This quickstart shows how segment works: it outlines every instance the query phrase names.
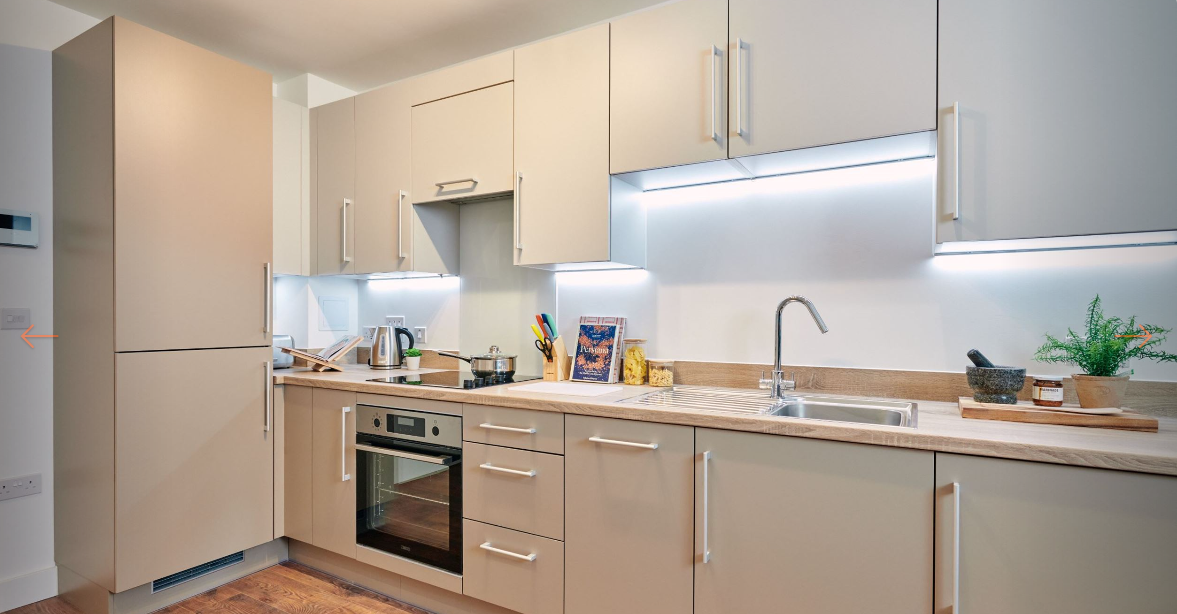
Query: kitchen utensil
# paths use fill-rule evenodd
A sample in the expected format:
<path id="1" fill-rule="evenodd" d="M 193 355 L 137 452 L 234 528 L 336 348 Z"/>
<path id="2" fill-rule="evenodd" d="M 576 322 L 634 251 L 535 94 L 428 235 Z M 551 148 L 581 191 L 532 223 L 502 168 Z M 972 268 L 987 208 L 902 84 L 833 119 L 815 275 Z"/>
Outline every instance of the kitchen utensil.
<path id="1" fill-rule="evenodd" d="M 377 327 L 368 364 L 373 369 L 394 369 L 403 367 L 404 350 L 414 348 L 414 336 L 405 328 L 388 326 L 386 325 Z M 400 340 L 402 336 L 408 339 L 408 347 L 402 347 Z"/>
<path id="2" fill-rule="evenodd" d="M 544 320 L 541 315 L 537 314 L 535 317 L 538 325 L 539 330 L 544 334 L 545 338 L 548 337 L 547 330 L 546 322 Z"/>
<path id="3" fill-rule="evenodd" d="M 293 355 L 283 352 L 281 348 L 294 348 L 294 341 L 291 335 L 281 335 L 275 334 L 272 339 L 273 353 L 273 369 L 291 368 L 294 361 Z"/>
<path id="4" fill-rule="evenodd" d="M 962 417 L 966 418 L 1042 424 L 1050 424 L 1148 432 L 1158 432 L 1159 424 L 1156 418 L 1127 410 L 1121 410 L 1113 414 L 1100 414 L 1076 413 L 1091 411 L 1068 403 L 1059 409 L 1038 407 L 1024 401 L 1014 405 L 981 403 L 967 397 L 960 397 L 958 403 Z M 1108 412 L 1114 408 L 1107 408 Z"/>
<path id="5" fill-rule="evenodd" d="M 970 349 L 967 353 L 968 358 L 973 362 L 975 366 L 983 368 L 995 368 L 994 364 L 976 349 Z"/>
<path id="6" fill-rule="evenodd" d="M 551 361 L 553 358 L 553 344 L 550 339 L 536 340 L 534 343 L 536 347 L 544 356 L 546 361 Z"/>
<path id="7" fill-rule="evenodd" d="M 984 403 L 1013 404 L 1017 402 L 1017 394 L 1024 386 L 1026 369 L 1002 366 L 989 368 L 966 366 L 966 373 L 969 386 L 974 390 L 974 400 Z"/>
<path id="8" fill-rule="evenodd" d="M 516 362 L 517 356 L 502 353 L 498 346 L 492 345 L 486 354 L 467 356 L 444 352 L 438 352 L 439 355 L 457 358 L 470 364 L 472 373 L 477 377 L 494 377 L 498 376 L 509 378 L 513 376 L 516 370 Z"/>
<path id="9" fill-rule="evenodd" d="M 536 336 L 539 341 L 544 341 L 546 338 L 543 331 L 537 326 L 533 324 L 531 328 L 533 332 Z"/>
<path id="10" fill-rule="evenodd" d="M 550 357 L 544 362 L 543 369 L 543 379 L 549 381 L 563 381 L 569 378 L 571 365 L 563 338 L 558 337 L 549 341 Z"/>
<path id="11" fill-rule="evenodd" d="M 551 334 L 552 339 L 555 339 L 559 337 L 557 330 L 556 322 L 553 316 L 549 314 L 545 313 L 542 314 L 542 318 L 547 325 L 549 330 Z"/>

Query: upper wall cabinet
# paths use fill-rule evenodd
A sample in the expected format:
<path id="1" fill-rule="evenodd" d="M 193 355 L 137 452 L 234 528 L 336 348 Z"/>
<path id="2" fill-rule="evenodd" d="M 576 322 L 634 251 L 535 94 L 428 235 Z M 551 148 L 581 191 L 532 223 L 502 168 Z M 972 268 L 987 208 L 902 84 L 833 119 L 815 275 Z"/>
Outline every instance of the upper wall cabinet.
<path id="1" fill-rule="evenodd" d="M 1177 229 L 1177 174 L 1172 171 L 1177 155 L 1177 123 L 1170 118 L 1177 107 L 1177 3 L 1167 0 L 1139 0 L 1131 3 L 1049 0 L 941 0 L 939 7 L 939 179 L 937 205 L 937 242 L 1029 238 Z"/>
<path id="2" fill-rule="evenodd" d="M 314 170 L 316 190 L 316 238 L 315 242 L 316 274 L 325 275 L 355 273 L 355 187 L 356 167 L 355 98 L 348 98 L 312 109 L 312 122 L 316 143 Z"/>
<path id="3" fill-rule="evenodd" d="M 637 189 L 609 177 L 609 24 L 603 24 L 515 49 L 514 159 L 515 163 L 515 264 L 547 269 L 564 270 L 645 266 L 645 213 L 631 195 Z"/>
<path id="4" fill-rule="evenodd" d="M 274 255 L 273 264 L 275 274 L 294 275 L 310 275 L 310 245 L 309 134 L 309 110 L 303 106 L 275 97 L 273 101 L 273 126 L 274 186 L 273 201 Z"/>
<path id="5" fill-rule="evenodd" d="M 727 44 L 728 0 L 681 0 L 622 18 L 611 23 L 610 88 L 610 172 L 620 173 L 723 159 L 727 157 L 727 73 L 724 55 Z"/>
<path id="6" fill-rule="evenodd" d="M 479 197 L 510 192 L 513 188 L 512 149 L 512 120 L 513 88 L 511 82 L 458 95 L 417 106 L 412 108 L 412 198 L 414 203 L 422 203 Z"/>
<path id="7" fill-rule="evenodd" d="M 733 157 L 799 149 L 935 129 L 937 7 L 935 0 L 842 0 L 834 3 L 809 0 L 730 0 L 730 19 L 727 54 L 731 77 L 728 154 Z"/>

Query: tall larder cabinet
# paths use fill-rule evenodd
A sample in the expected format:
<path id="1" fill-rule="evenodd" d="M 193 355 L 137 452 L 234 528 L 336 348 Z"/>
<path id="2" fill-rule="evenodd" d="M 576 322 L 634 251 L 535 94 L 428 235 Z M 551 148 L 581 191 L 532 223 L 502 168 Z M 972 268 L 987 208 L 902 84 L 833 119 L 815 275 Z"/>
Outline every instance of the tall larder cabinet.
<path id="1" fill-rule="evenodd" d="M 62 343 L 54 354 L 55 545 L 61 575 L 119 593 L 273 539 L 273 466 L 271 362 L 272 232 L 272 100 L 271 75 L 116 17 L 104 21 L 53 52 L 54 250 L 55 332 Z"/>

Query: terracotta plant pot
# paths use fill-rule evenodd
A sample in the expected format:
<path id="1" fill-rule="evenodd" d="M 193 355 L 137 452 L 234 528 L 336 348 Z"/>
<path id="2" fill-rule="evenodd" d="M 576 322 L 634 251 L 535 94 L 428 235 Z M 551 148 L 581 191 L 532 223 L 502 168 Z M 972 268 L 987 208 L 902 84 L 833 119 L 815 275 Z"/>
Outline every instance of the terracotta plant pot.
<path id="1" fill-rule="evenodd" d="M 1120 408 L 1124 399 L 1130 375 L 1104 376 L 1094 376 L 1082 374 L 1073 374 L 1072 378 L 1075 384 L 1080 406 L 1084 408 Z"/>

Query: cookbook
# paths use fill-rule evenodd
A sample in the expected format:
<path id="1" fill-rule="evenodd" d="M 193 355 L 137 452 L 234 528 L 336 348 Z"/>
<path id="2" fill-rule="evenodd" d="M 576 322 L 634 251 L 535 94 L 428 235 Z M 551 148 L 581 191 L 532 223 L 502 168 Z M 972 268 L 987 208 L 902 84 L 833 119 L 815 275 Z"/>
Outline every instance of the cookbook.
<path id="1" fill-rule="evenodd" d="M 571 380 L 576 381 L 602 383 L 614 383 L 618 382 L 622 340 L 624 336 L 626 319 L 621 317 L 582 316 L 579 321 L 577 344 L 572 367 Z"/>

